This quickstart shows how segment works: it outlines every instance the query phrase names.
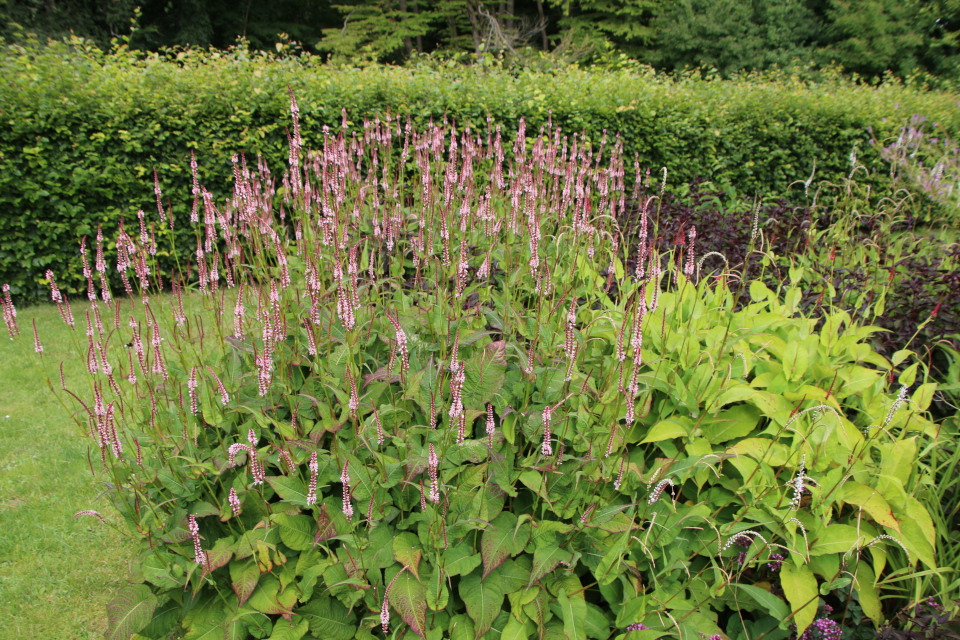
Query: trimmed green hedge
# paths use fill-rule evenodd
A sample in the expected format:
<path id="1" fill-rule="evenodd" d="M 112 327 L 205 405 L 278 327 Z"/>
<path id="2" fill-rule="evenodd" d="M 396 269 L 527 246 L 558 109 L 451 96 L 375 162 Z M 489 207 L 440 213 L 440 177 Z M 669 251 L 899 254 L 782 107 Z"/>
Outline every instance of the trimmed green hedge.
<path id="1" fill-rule="evenodd" d="M 264 54 L 184 52 L 176 63 L 155 56 L 109 55 L 77 45 L 55 44 L 47 46 L 8 46 L 0 55 L 0 188 L 0 282 L 10 282 L 15 297 L 24 302 L 44 297 L 43 274 L 53 268 L 64 290 L 74 293 L 86 290 L 76 258 L 80 236 L 94 236 L 99 222 L 107 239 L 114 240 L 121 215 L 135 231 L 140 207 L 157 221 L 152 182 L 155 167 L 178 220 L 185 222 L 191 205 L 189 152 L 195 149 L 203 185 L 220 198 L 227 195 L 233 153 L 262 154 L 278 180 L 286 164 L 285 123 L 289 122 L 288 84 L 296 92 L 307 146 L 321 145 L 323 124 L 338 132 L 343 108 L 354 123 L 373 113 L 412 114 L 416 125 L 445 115 L 486 130 L 487 113 L 513 137 L 521 113 L 528 118 L 527 135 L 535 135 L 549 114 L 570 134 L 583 131 L 596 143 L 604 130 L 624 136 L 628 157 L 638 152 L 642 166 L 669 167 L 669 184 L 681 184 L 697 174 L 746 193 L 783 194 L 794 180 L 806 178 L 816 157 L 818 179 L 839 180 L 849 172 L 850 149 L 859 144 L 862 160 L 879 171 L 872 179 L 881 181 L 884 169 L 868 144 L 868 125 L 881 140 L 914 113 L 923 113 L 949 133 L 960 131 L 960 113 L 954 95 L 919 91 L 894 82 L 875 89 L 835 79 L 815 84 L 788 77 L 759 77 L 730 81 L 666 78 L 643 70 L 591 71 L 571 67 L 557 73 L 512 72 L 475 67 L 339 68 L 321 65 L 319 58 L 275 58 Z M 162 267 L 173 268 L 161 249 L 170 242 L 160 237 Z M 178 231 L 189 235 L 188 224 L 179 224 Z"/>

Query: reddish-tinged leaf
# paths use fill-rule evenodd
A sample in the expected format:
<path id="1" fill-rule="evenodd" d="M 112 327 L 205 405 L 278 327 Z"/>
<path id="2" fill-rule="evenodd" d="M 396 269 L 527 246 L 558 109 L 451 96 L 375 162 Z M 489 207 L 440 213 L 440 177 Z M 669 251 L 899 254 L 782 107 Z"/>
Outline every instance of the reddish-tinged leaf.
<path id="1" fill-rule="evenodd" d="M 490 527 L 484 531 L 481 540 L 481 555 L 484 569 L 483 574 L 483 579 L 503 563 L 507 558 L 522 551 L 529 538 L 529 525 L 524 525 L 517 529 L 517 517 L 509 512 L 502 512 L 492 522 Z"/>
<path id="2" fill-rule="evenodd" d="M 336 536 L 337 532 L 332 519 L 327 512 L 326 504 L 322 504 L 320 514 L 317 521 L 317 530 L 314 541 L 315 545 Z"/>
<path id="3" fill-rule="evenodd" d="M 256 587 L 260 577 L 260 572 L 256 562 L 253 558 L 244 562 L 240 562 L 234 561 L 230 566 L 231 581 L 233 589 L 239 600 L 239 605 L 242 606 L 251 595 Z"/>
<path id="4" fill-rule="evenodd" d="M 400 613 L 403 620 L 410 626 L 411 630 L 421 638 L 425 638 L 426 612 L 427 605 L 425 588 L 409 571 L 403 571 L 396 579 L 390 591 L 389 604 Z"/>
<path id="5" fill-rule="evenodd" d="M 217 541 L 212 549 L 206 551 L 208 563 L 206 569 L 211 572 L 217 569 L 227 565 L 232 557 L 236 546 L 236 542 L 232 536 L 217 540 Z"/>
<path id="6" fill-rule="evenodd" d="M 419 582 L 419 565 L 422 555 L 419 538 L 415 535 L 409 532 L 404 532 L 399 534 L 394 538 L 392 547 L 393 549 L 394 558 L 413 573 Z"/>
<path id="7" fill-rule="evenodd" d="M 107 606 L 108 624 L 105 636 L 108 640 L 126 640 L 132 635 L 143 629 L 150 621 L 157 604 L 157 600 L 149 586 L 142 584 L 124 586 Z"/>

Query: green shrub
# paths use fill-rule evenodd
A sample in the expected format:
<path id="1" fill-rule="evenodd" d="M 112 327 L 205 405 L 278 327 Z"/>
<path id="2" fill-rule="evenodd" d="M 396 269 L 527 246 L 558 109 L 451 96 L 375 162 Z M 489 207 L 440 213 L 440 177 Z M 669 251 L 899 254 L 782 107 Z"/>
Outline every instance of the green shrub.
<path id="1" fill-rule="evenodd" d="M 304 134 L 319 142 L 325 124 L 338 133 L 343 109 L 354 123 L 378 113 L 409 114 L 418 128 L 448 118 L 485 135 L 489 115 L 511 136 L 524 114 L 532 137 L 551 119 L 567 136 L 584 135 L 596 146 L 607 129 L 611 146 L 614 132 L 620 131 L 628 159 L 637 153 L 642 167 L 668 167 L 671 184 L 682 184 L 698 175 L 748 194 L 783 194 L 792 181 L 807 176 L 816 160 L 818 178 L 836 182 L 850 172 L 849 153 L 858 144 L 862 161 L 879 168 L 879 153 L 869 145 L 868 125 L 881 140 L 913 113 L 922 113 L 950 134 L 960 131 L 960 118 L 954 94 L 925 92 L 893 82 L 874 88 L 827 77 L 812 83 L 794 77 L 760 76 L 725 82 L 690 76 L 673 79 L 635 67 L 605 72 L 569 68 L 553 73 L 442 66 L 343 68 L 322 65 L 317 57 L 287 58 L 236 50 L 226 54 L 182 51 L 173 59 L 120 53 L 110 56 L 79 44 L 7 45 L 0 57 L 0 111 L 4 125 L 0 134 L 0 280 L 10 283 L 17 300 L 34 301 L 42 298 L 44 271 L 54 269 L 70 293 L 85 287 L 74 252 L 81 235 L 92 239 L 101 224 L 108 239 L 116 236 L 120 219 L 135 227 L 137 209 L 154 209 L 151 194 L 154 169 L 173 214 L 182 221 L 190 212 L 192 180 L 188 165 L 191 151 L 196 152 L 202 185 L 219 199 L 229 195 L 233 153 L 262 154 L 279 185 L 286 158 L 282 121 L 288 84 L 301 98 Z M 168 237 L 158 237 L 161 271 L 167 275 L 175 266 Z M 182 263 L 194 248 L 185 225 L 179 225 L 185 235 L 177 239 Z M 887 169 L 867 180 L 882 183 Z"/>
<path id="2" fill-rule="evenodd" d="M 134 232 L 126 240 L 141 297 L 99 303 L 88 323 L 88 380 L 61 380 L 62 389 L 78 400 L 77 426 L 94 441 L 93 464 L 140 549 L 134 581 L 109 605 L 109 637 L 368 638 L 380 635 L 433 638 L 647 638 L 637 624 L 663 635 L 786 638 L 792 623 L 801 632 L 832 606 L 837 624 L 851 628 L 864 617 L 881 623 L 920 583 L 914 567 L 936 572 L 934 525 L 915 493 L 931 482 L 917 467 L 919 447 L 939 434 L 925 414 L 934 392 L 915 362 L 898 372 L 899 395 L 889 393 L 897 368 L 863 342 L 874 331 L 836 310 L 820 323 L 797 312 L 802 291 L 792 284 L 773 292 L 753 276 L 763 266 L 755 261 L 696 279 L 694 233 L 678 253 L 652 246 L 643 273 L 624 273 L 623 232 L 630 219 L 619 200 L 633 188 L 621 179 L 625 155 L 608 147 L 609 173 L 581 154 L 552 167 L 555 148 L 516 148 L 515 180 L 500 184 L 500 143 L 444 149 L 450 133 L 440 127 L 412 140 L 401 169 L 387 149 L 401 146 L 403 134 L 382 141 L 376 128 L 363 149 L 333 137 L 305 173 L 317 203 L 292 181 L 283 218 L 268 203 L 265 173 L 240 174 L 232 213 L 195 224 L 201 313 L 185 314 L 178 296 L 154 296 L 145 267 L 159 264 Z M 749 286 L 752 303 L 738 307 L 735 288 Z M 8 327 L 16 327 L 11 304 L 3 303 Z M 384 170 L 372 173 L 374 150 Z"/>

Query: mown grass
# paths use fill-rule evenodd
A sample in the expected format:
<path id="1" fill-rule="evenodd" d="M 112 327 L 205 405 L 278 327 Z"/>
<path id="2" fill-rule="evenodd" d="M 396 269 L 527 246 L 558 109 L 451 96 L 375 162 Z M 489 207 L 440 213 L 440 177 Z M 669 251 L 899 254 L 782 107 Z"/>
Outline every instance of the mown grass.
<path id="1" fill-rule="evenodd" d="M 27 334 L 19 344 L 3 337 L 0 341 L 0 638 L 84 639 L 101 637 L 106 625 L 105 606 L 117 586 L 129 576 L 128 565 L 133 548 L 118 532 L 91 518 L 72 519 L 75 512 L 88 509 L 100 510 L 110 524 L 123 524 L 92 479 L 87 460 L 89 442 L 49 390 L 42 374 L 31 365 L 31 354 L 22 352 L 33 343 Z M 83 363 L 74 354 L 73 338 L 53 305 L 46 304 L 20 310 L 17 318 L 24 333 L 28 334 L 35 319 L 44 347 L 43 364 L 53 384 L 59 384 L 58 366 L 62 360 L 67 383 L 77 385 L 84 379 Z M 87 305 L 74 304 L 77 321 L 76 338 L 83 339 L 82 319 Z"/>

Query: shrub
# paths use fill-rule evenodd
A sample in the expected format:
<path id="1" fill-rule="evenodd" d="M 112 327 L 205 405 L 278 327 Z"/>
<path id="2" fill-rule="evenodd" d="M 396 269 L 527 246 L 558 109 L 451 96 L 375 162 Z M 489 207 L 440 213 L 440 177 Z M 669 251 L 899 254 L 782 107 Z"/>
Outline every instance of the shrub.
<path id="1" fill-rule="evenodd" d="M 881 623 L 897 604 L 898 584 L 910 580 L 917 562 L 936 572 L 934 524 L 915 494 L 928 481 L 916 466 L 921 445 L 939 434 L 926 415 L 936 385 L 925 383 L 919 361 L 899 370 L 864 342 L 874 330 L 836 309 L 821 323 L 800 313 L 802 269 L 778 292 L 754 278 L 750 266 L 697 276 L 694 229 L 682 248 L 661 254 L 653 221 L 640 216 L 640 237 L 652 240 L 638 269 L 624 272 L 627 172 L 619 143 L 564 154 L 546 137 L 525 148 L 521 131 L 509 174 L 501 138 L 477 139 L 440 127 L 403 133 L 396 121 L 365 123 L 362 136 L 330 135 L 317 155 L 302 153 L 294 103 L 290 178 L 274 204 L 266 170 L 238 170 L 232 202 L 219 206 L 202 196 L 193 279 L 177 273 L 174 297 L 154 295 L 149 235 L 118 239 L 139 299 L 120 300 L 88 284 L 101 299 L 87 318 L 89 380 L 60 382 L 79 404 L 78 427 L 93 440 L 96 473 L 141 549 L 135 580 L 109 605 L 110 637 L 266 637 L 369 638 L 385 633 L 430 638 L 561 637 L 581 639 L 674 634 L 787 637 L 835 611 L 833 627 L 850 627 L 849 609 Z M 206 311 L 186 314 L 183 288 L 196 288 Z M 50 273 L 54 297 L 71 323 L 70 310 Z M 5 320 L 14 332 L 13 306 L 5 301 Z M 746 287 L 750 304 L 735 302 Z"/>
<path id="2" fill-rule="evenodd" d="M 231 154 L 245 152 L 251 164 L 258 154 L 273 168 L 286 162 L 282 120 L 288 84 L 301 98 L 304 135 L 319 141 L 324 125 L 339 133 L 343 108 L 352 123 L 388 113 L 410 115 L 419 129 L 446 119 L 485 133 L 488 115 L 511 133 L 525 114 L 531 138 L 550 123 L 561 126 L 571 148 L 575 134 L 597 146 L 605 131 L 621 133 L 625 157 L 654 168 L 668 166 L 674 186 L 700 175 L 749 195 L 783 195 L 791 181 L 808 174 L 816 160 L 818 178 L 836 182 L 850 173 L 849 154 L 855 145 L 870 169 L 882 169 L 868 180 L 879 183 L 887 179 L 878 150 L 869 145 L 869 125 L 880 138 L 894 133 L 901 119 L 921 112 L 954 137 L 960 129 L 960 115 L 954 93 L 925 92 L 893 81 L 875 88 L 825 76 L 809 82 L 790 76 L 760 76 L 727 82 L 684 76 L 674 79 L 634 67 L 609 72 L 568 68 L 552 73 L 423 64 L 412 68 L 374 67 L 359 69 L 322 65 L 317 57 L 285 58 L 233 49 L 230 53 L 181 51 L 169 57 L 137 56 L 123 50 L 110 56 L 77 42 L 46 47 L 28 43 L 6 47 L 0 57 L 0 73 L 9 80 L 0 87 L 0 108 L 5 126 L 0 134 L 0 204 L 6 212 L 0 221 L 0 281 L 9 282 L 17 300 L 33 302 L 43 297 L 45 270 L 54 269 L 68 293 L 81 292 L 86 285 L 73 252 L 82 235 L 92 241 L 99 224 L 108 238 L 116 237 L 121 219 L 135 228 L 137 211 L 153 209 L 153 170 L 158 171 L 163 199 L 173 216 L 181 220 L 190 214 L 192 177 L 187 165 L 192 152 L 197 156 L 201 184 L 219 200 L 230 195 Z M 176 267 L 168 231 L 155 219 L 160 270 L 166 275 Z M 175 241 L 181 263 L 194 251 L 187 225 L 178 225 L 184 234 Z"/>
<path id="3" fill-rule="evenodd" d="M 877 193 L 849 179 L 838 185 L 814 185 L 810 206 L 793 206 L 784 200 L 758 203 L 756 207 L 726 207 L 724 195 L 711 184 L 694 180 L 683 198 L 666 195 L 656 214 L 664 245 L 680 246 L 692 225 L 698 229 L 698 247 L 707 255 L 701 269 L 708 270 L 746 262 L 755 220 L 761 232 L 760 249 L 768 254 L 760 277 L 774 289 L 791 267 L 802 266 L 804 277 L 800 306 L 806 313 L 823 317 L 833 302 L 860 319 L 883 329 L 870 337 L 871 345 L 888 357 L 909 347 L 928 362 L 934 353 L 946 363 L 937 346 L 960 341 L 960 246 L 917 229 L 918 212 L 925 210 L 925 201 L 899 189 Z M 749 303 L 749 290 L 741 290 L 739 304 Z M 628 267 L 632 267 L 635 252 L 629 253 Z"/>

